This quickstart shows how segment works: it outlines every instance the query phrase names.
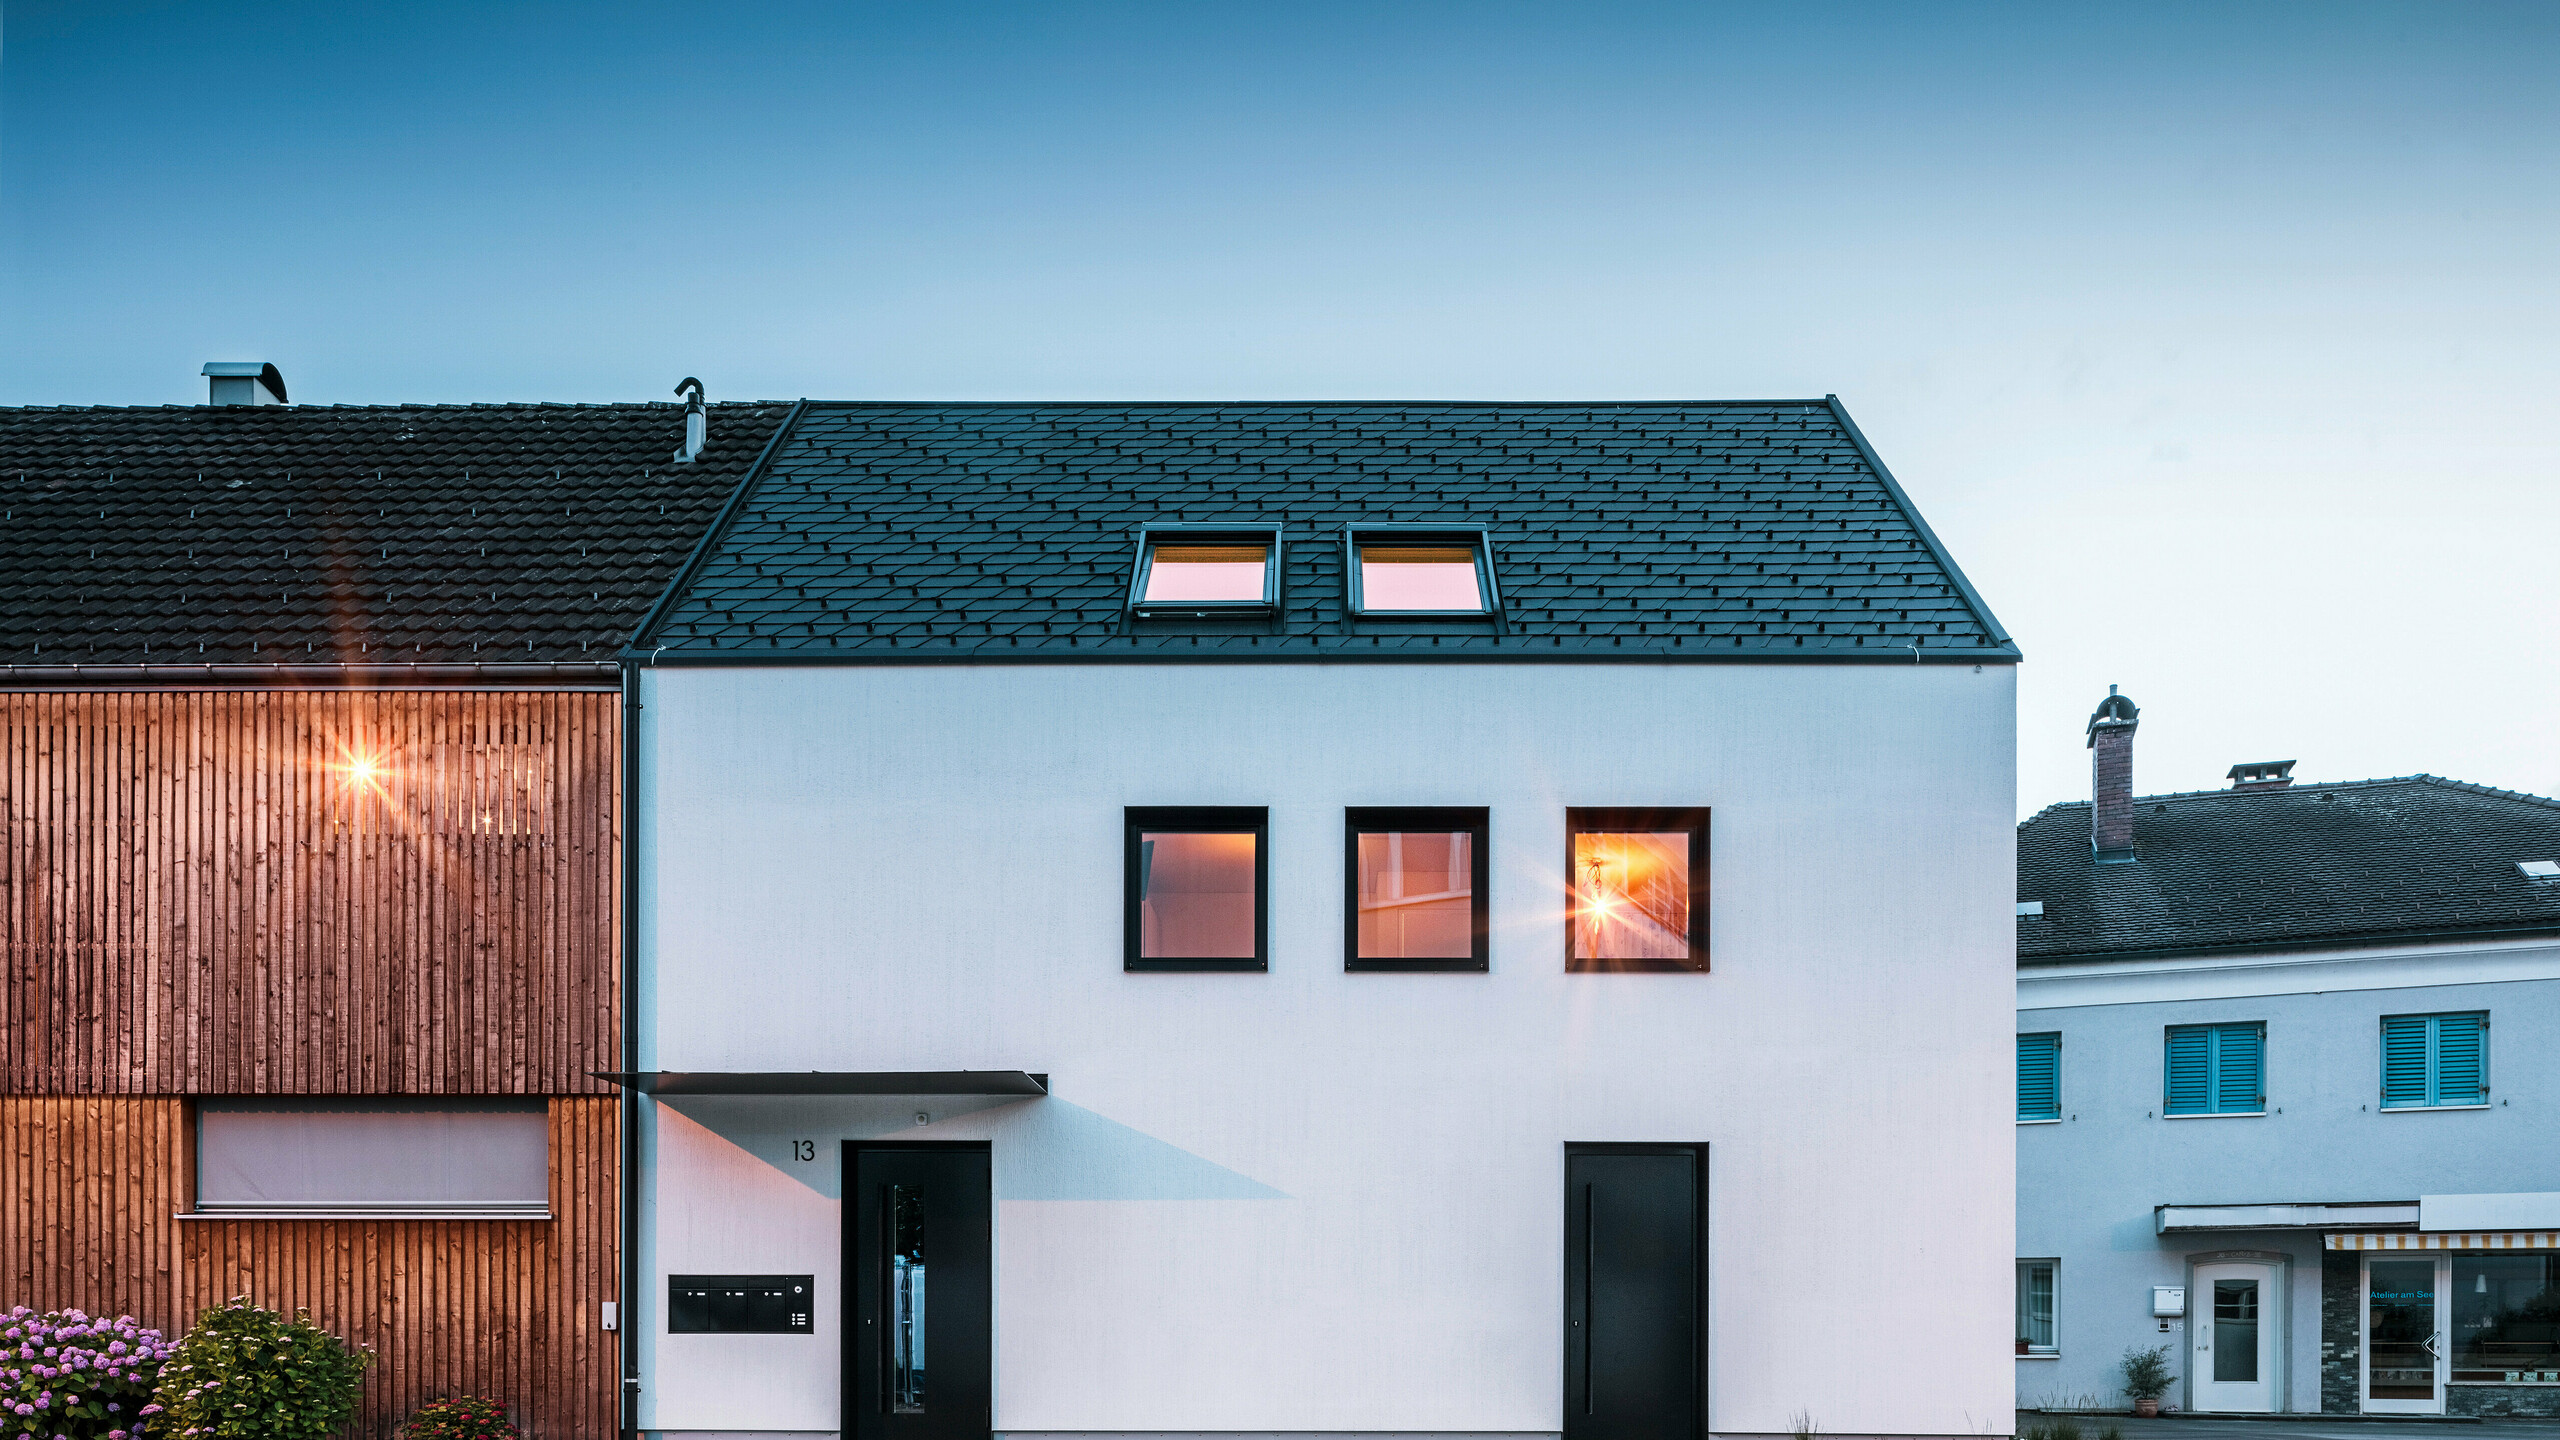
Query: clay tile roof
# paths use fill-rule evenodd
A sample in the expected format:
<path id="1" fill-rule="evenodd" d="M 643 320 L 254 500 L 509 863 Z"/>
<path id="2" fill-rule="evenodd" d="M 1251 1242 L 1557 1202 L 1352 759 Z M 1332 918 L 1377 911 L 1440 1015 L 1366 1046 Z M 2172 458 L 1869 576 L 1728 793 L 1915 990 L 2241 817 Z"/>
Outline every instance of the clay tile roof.
<path id="1" fill-rule="evenodd" d="M 0 407 L 0 665 L 331 662 L 609 662 L 771 437 L 787 405 L 714 404 L 704 454 L 689 466 L 668 463 L 683 434 L 680 405 Z"/>
<path id="2" fill-rule="evenodd" d="M 2043 914 L 2017 920 L 2019 960 L 2031 963 L 2215 950 L 2379 943 L 2405 938 L 2560 932 L 2560 882 L 2532 879 L 2517 868 L 2520 861 L 2560 860 L 2560 802 L 2424 775 L 2253 792 L 2226 790 L 2139 797 L 2135 805 L 2135 861 L 2094 864 L 2087 802 L 2051 806 L 2019 825 L 2017 899 L 2042 902 Z"/>

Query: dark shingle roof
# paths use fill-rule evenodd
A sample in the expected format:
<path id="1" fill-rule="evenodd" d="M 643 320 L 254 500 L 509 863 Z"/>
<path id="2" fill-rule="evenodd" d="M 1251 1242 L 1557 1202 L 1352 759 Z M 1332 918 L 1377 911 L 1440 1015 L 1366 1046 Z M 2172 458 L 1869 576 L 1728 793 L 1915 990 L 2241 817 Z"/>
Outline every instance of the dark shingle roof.
<path id="1" fill-rule="evenodd" d="M 612 659 L 771 436 L 788 407 L 764 403 L 711 406 L 706 451 L 689 466 L 668 463 L 682 436 L 682 408 L 673 404 L 404 406 L 73 407 L 0 409 L 0 665 L 328 662 L 606 661 Z"/>
<path id="2" fill-rule="evenodd" d="M 2018 654 L 1835 403 L 1820 401 L 1651 403 L 811 404 L 644 642 L 663 659 L 867 661 L 1361 658 L 2014 660 Z M 1122 616 L 1139 523 L 1247 519 L 1284 521 L 1283 616 L 1261 627 L 1135 627 Z M 1502 629 L 1354 622 L 1346 616 L 1342 525 L 1390 520 L 1488 524 L 1507 613 Z"/>
<path id="3" fill-rule="evenodd" d="M 2120 864 L 2093 864 L 2087 802 L 2052 805 L 2021 824 L 2018 834 L 2018 900 L 2043 902 L 2044 913 L 2016 921 L 2021 963 L 2156 952 L 2355 943 L 2461 932 L 2560 930 L 2560 883 L 2528 879 L 2516 862 L 2560 858 L 2560 802 L 2422 775 L 2252 792 L 2227 790 L 2141 797 L 2135 804 L 2136 861 Z"/>

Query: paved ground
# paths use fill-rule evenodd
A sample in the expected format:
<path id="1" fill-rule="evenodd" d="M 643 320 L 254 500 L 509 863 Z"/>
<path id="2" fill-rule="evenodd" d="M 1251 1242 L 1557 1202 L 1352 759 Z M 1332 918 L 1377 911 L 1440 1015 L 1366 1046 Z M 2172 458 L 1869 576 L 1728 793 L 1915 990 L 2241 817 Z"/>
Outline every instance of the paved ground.
<path id="1" fill-rule="evenodd" d="M 2475 1422 L 2367 1421 L 2338 1417 L 2308 1417 L 2275 1419 L 2155 1418 L 2075 1416 L 2084 1440 L 2096 1440 L 2110 1424 L 2119 1428 L 2125 1440 L 2423 1440 L 2560 1440 L 2560 1421 L 2486 1420 Z M 2017 1434 L 2024 1435 L 2030 1426 L 2060 1418 L 2023 1413 L 2017 1416 Z"/>

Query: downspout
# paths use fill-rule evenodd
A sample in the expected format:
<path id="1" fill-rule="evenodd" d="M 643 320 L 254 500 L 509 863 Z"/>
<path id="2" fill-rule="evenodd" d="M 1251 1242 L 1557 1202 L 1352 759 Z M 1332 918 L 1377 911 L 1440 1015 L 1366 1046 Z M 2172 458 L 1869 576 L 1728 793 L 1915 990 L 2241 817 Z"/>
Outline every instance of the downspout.
<path id="1" fill-rule="evenodd" d="M 638 909 L 638 720 L 640 708 L 637 659 L 622 662 L 620 885 L 618 979 L 621 1019 L 617 1068 L 634 1068 L 638 1035 L 636 968 Z M 621 1119 L 621 1262 L 617 1333 L 621 1370 L 620 1429 L 626 1440 L 639 1440 L 638 1413 L 641 1384 L 632 1299 L 639 1235 L 639 1094 L 625 1085 L 620 1089 Z"/>

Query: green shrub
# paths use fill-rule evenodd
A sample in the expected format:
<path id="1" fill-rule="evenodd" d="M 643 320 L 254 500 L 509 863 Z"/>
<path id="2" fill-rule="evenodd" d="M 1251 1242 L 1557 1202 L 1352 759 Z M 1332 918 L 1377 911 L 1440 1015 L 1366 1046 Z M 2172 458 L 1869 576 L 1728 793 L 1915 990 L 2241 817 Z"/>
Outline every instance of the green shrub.
<path id="1" fill-rule="evenodd" d="M 94 1318 L 79 1310 L 39 1313 L 21 1305 L 0 1316 L 0 1435 L 57 1437 L 61 1440 L 137 1440 L 147 1428 L 162 1427 L 151 1394 L 168 1351 L 160 1332 L 142 1327 L 133 1317 Z"/>
<path id="2" fill-rule="evenodd" d="M 2126 1393 L 2135 1400 L 2156 1399 L 2165 1393 L 2175 1381 L 2168 1362 L 2173 1347 L 2163 1344 L 2152 1348 L 2132 1347 L 2126 1351 L 2120 1363 Z"/>
<path id="3" fill-rule="evenodd" d="M 507 1420 L 503 1407 L 494 1401 L 474 1396 L 432 1401 L 421 1407 L 401 1429 L 402 1440 L 521 1440 L 521 1432 Z"/>
<path id="4" fill-rule="evenodd" d="M 256 1306 L 245 1295 L 202 1313 L 161 1370 L 157 1399 L 167 1410 L 165 1433 L 179 1440 L 321 1440 L 353 1420 L 363 1371 L 375 1358 L 368 1348 L 351 1348 L 309 1321 L 307 1310 L 290 1317 Z"/>

